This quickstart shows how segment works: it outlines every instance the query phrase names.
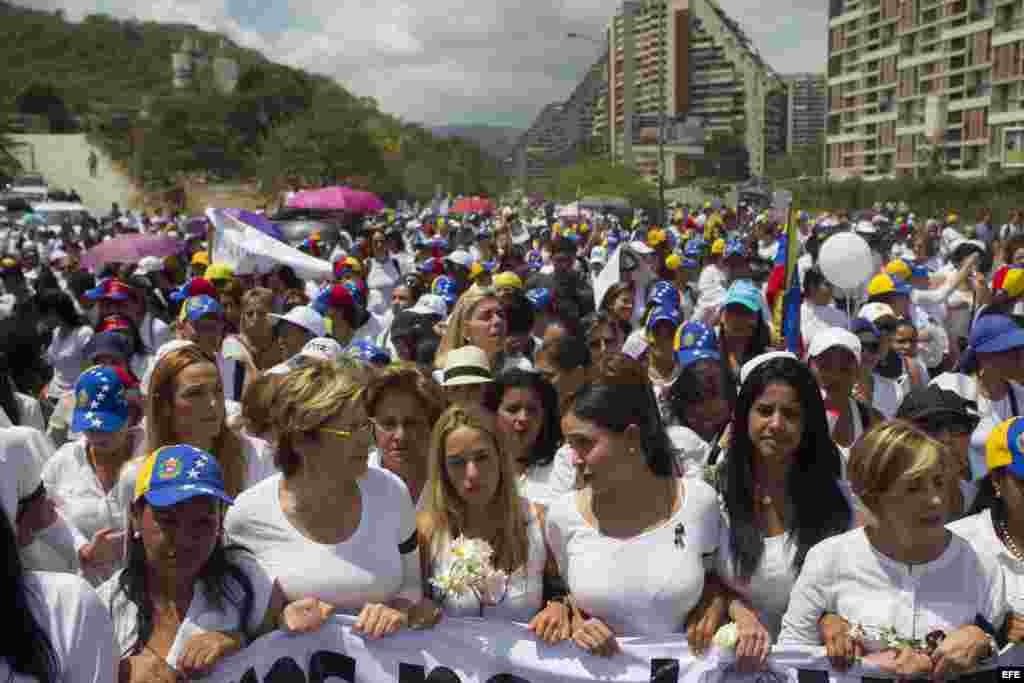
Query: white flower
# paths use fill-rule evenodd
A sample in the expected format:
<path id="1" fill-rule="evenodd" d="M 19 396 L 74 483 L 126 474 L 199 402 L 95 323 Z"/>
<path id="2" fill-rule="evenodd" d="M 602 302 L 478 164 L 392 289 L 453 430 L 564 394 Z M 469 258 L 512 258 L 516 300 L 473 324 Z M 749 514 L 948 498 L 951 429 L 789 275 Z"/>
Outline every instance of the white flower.
<path id="1" fill-rule="evenodd" d="M 738 640 L 738 630 L 734 621 L 720 627 L 715 634 L 712 641 L 713 645 L 721 649 L 730 650 L 735 650 Z"/>
<path id="2" fill-rule="evenodd" d="M 453 559 L 447 570 L 431 579 L 431 584 L 447 595 L 460 595 L 471 592 L 482 596 L 489 593 L 488 582 L 492 575 L 497 574 L 491 565 L 493 550 L 487 542 L 477 539 L 470 539 L 460 536 L 451 543 L 449 551 Z M 498 596 L 499 600 L 505 584 L 498 578 L 494 578 L 493 585 L 502 585 Z M 481 597 L 481 603 L 485 600 Z"/>

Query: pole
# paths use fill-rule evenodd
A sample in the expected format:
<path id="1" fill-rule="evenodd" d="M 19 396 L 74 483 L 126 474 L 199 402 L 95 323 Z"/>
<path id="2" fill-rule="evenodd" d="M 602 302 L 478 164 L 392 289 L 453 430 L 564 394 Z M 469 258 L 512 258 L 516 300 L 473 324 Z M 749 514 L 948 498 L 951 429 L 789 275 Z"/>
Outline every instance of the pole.
<path id="1" fill-rule="evenodd" d="M 666 133 L 665 108 L 665 66 L 666 52 L 665 48 L 667 3 L 665 3 L 660 7 L 659 24 L 659 119 L 658 150 L 659 163 L 658 168 L 659 178 L 660 217 L 659 224 L 663 226 L 666 221 L 665 178 L 666 172 L 665 165 L 664 140 Z"/>

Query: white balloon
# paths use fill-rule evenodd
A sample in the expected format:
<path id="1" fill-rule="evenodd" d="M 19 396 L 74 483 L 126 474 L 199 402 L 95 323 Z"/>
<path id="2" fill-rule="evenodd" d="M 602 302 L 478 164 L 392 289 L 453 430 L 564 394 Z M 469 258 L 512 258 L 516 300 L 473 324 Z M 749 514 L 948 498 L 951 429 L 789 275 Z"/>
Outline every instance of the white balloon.
<path id="1" fill-rule="evenodd" d="M 832 284 L 844 290 L 851 291 L 860 288 L 873 274 L 874 265 L 869 245 L 862 237 L 852 232 L 843 232 L 830 236 L 820 248 L 818 262 L 822 272 Z"/>

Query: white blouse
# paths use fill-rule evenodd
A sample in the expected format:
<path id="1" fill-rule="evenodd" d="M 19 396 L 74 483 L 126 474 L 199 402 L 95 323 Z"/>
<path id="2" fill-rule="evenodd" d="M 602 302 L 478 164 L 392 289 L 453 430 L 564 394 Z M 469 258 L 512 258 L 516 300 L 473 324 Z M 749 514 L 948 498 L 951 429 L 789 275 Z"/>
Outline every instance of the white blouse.
<path id="1" fill-rule="evenodd" d="M 706 567 L 718 544 L 721 523 L 715 491 L 700 479 L 688 478 L 680 483 L 683 500 L 679 510 L 662 526 L 627 539 L 605 536 L 587 522 L 577 508 L 577 494 L 569 494 L 555 501 L 548 510 L 546 537 L 562 574 L 581 609 L 606 623 L 616 634 L 630 636 L 681 633 L 688 613 L 697 603 L 703 591 Z"/>
<path id="2" fill-rule="evenodd" d="M 46 352 L 46 359 L 48 363 L 54 370 L 53 376 L 48 386 L 48 394 L 51 400 L 59 399 L 63 395 L 73 390 L 85 362 L 84 349 L 94 333 L 93 328 L 83 325 L 62 336 L 59 332 L 61 328 L 54 330 L 51 342 Z"/>
<path id="3" fill-rule="evenodd" d="M 518 485 L 519 494 L 531 502 L 544 506 L 548 506 L 559 498 L 575 489 L 576 485 L 576 468 L 571 462 L 571 451 L 567 446 L 562 446 L 557 450 L 552 462 L 546 465 L 530 467 L 519 479 Z"/>
<path id="4" fill-rule="evenodd" d="M 538 518 L 524 499 L 524 513 L 530 516 L 527 530 L 528 542 L 528 557 L 526 565 L 508 577 L 507 589 L 497 605 L 484 607 L 481 611 L 479 598 L 473 593 L 444 596 L 435 594 L 437 602 L 443 605 L 445 614 L 454 617 L 473 617 L 482 616 L 486 618 L 526 623 L 541 609 L 543 597 L 543 575 L 546 559 L 543 531 Z M 431 567 L 432 575 L 437 576 L 447 571 L 454 560 L 449 548 L 450 539 L 444 534 L 438 534 L 433 542 Z"/>
<path id="5" fill-rule="evenodd" d="M 894 628 L 901 637 L 921 639 L 934 630 L 950 631 L 975 622 L 979 614 L 997 629 L 1003 625 L 1008 609 L 1003 572 L 995 562 L 977 553 L 965 539 L 953 534 L 944 552 L 934 561 L 917 565 L 908 565 L 885 556 L 871 545 L 863 527 L 828 539 L 810 549 L 790 597 L 789 606 L 783 618 L 779 642 L 784 645 L 821 645 L 817 622 L 825 612 L 835 613 L 853 624 L 879 628 Z"/>
<path id="6" fill-rule="evenodd" d="M 1006 585 L 1006 597 L 1010 610 L 1024 615 L 1024 563 L 1013 556 L 1000 539 L 996 531 L 990 509 L 975 515 L 958 520 L 946 526 L 954 533 L 964 538 L 980 556 L 991 558 L 1002 567 Z"/>

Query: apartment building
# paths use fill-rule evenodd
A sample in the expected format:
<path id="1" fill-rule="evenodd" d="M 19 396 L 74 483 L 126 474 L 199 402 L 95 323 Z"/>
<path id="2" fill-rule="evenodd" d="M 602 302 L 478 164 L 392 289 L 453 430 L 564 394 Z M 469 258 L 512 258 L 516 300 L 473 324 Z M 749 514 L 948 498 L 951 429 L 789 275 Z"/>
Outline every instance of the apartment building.
<path id="1" fill-rule="evenodd" d="M 664 113 L 665 178 L 671 183 L 691 174 L 691 164 L 703 155 L 703 142 L 717 132 L 739 135 L 748 147 L 750 172 L 760 176 L 769 157 L 785 152 L 786 118 L 785 89 L 779 76 L 765 63 L 739 25 L 725 13 L 715 0 L 626 0 L 609 25 L 608 94 L 600 100 L 594 121 L 595 131 L 607 131 L 612 157 L 635 166 L 646 177 L 657 177 L 659 166 L 659 121 Z M 696 121 L 704 127 L 700 134 Z"/>
<path id="2" fill-rule="evenodd" d="M 787 87 L 787 154 L 799 148 L 817 144 L 819 137 L 824 134 L 828 94 L 825 74 L 821 73 L 786 74 L 783 78 Z"/>
<path id="3" fill-rule="evenodd" d="M 862 176 L 869 179 L 918 175 L 925 169 L 936 169 L 962 178 L 983 176 L 995 170 L 1024 167 L 1024 4 L 1024 0 L 830 0 L 828 85 L 829 93 L 826 167 L 831 178 Z"/>

